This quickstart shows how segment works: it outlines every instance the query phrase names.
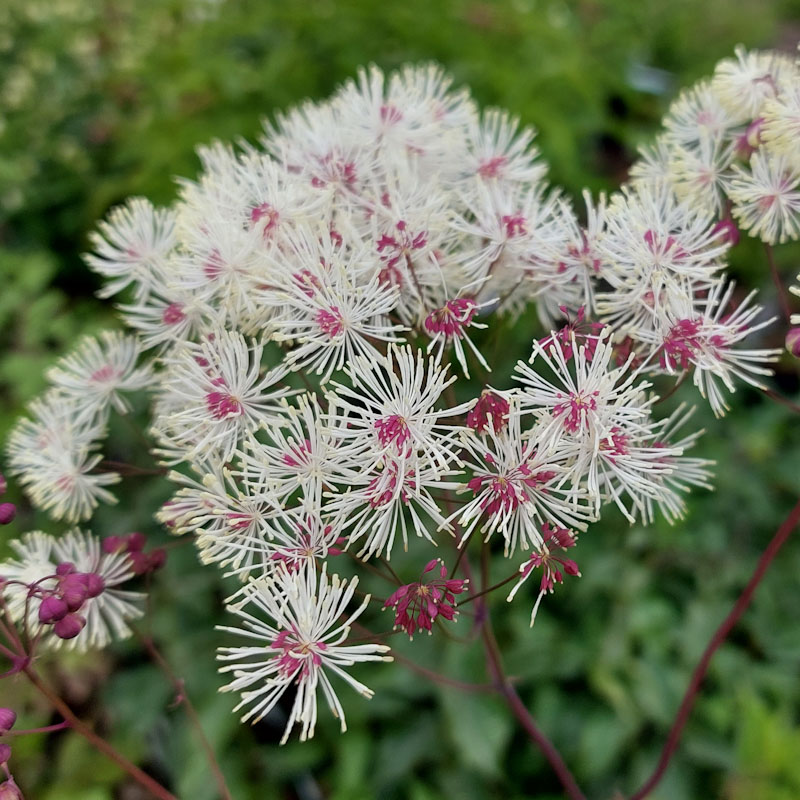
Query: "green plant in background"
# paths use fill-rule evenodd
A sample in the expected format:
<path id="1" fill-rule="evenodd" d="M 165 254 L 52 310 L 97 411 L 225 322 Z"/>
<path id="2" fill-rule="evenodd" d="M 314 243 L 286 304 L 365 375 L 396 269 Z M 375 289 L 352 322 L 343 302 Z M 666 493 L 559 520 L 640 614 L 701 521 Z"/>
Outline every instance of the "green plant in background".
<path id="1" fill-rule="evenodd" d="M 551 177 L 576 195 L 580 186 L 611 187 L 621 176 L 635 145 L 649 135 L 673 87 L 708 71 L 736 40 L 771 43 L 781 8 L 716 9 L 718 49 L 687 34 L 697 21 L 691 4 L 670 9 L 555 5 L 453 4 L 446 21 L 414 6 L 386 17 L 374 8 L 325 6 L 304 13 L 253 6 L 180 5 L 127 8 L 115 3 L 90 11 L 66 4 L 37 18 L 35 5 L 9 11 L 21 32 L 5 43 L 10 64 L 22 61 L 10 48 L 92 55 L 67 58 L 35 85 L 21 114 L 4 100 L 3 153 L 27 152 L 28 172 L 12 181 L 3 224 L 3 267 L 10 277 L 3 298 L 8 421 L 41 384 L 41 366 L 82 331 L 102 326 L 108 313 L 89 296 L 96 287 L 76 260 L 95 217 L 129 193 L 146 193 L 157 201 L 172 197 L 171 174 L 193 174 L 195 142 L 257 133 L 259 119 L 268 109 L 323 94 L 370 57 L 387 68 L 408 60 L 438 58 L 482 100 L 508 106 L 541 129 L 537 142 L 552 166 Z M 620 773 L 637 783 L 649 772 L 699 651 L 745 581 L 759 552 L 797 486 L 797 434 L 780 411 L 747 394 L 724 428 L 709 418 L 703 453 L 722 462 L 716 494 L 694 498 L 687 526 L 642 531 L 613 516 L 580 541 L 584 577 L 541 612 L 532 636 L 527 631 L 527 612 L 513 607 L 499 634 L 514 644 L 505 655 L 510 673 L 532 678 L 522 697 L 594 795 L 608 795 Z M 518 740 L 496 699 L 423 683 L 411 673 L 368 679 L 378 694 L 368 708 L 347 708 L 350 731 L 341 741 L 324 725 L 319 743 L 278 749 L 235 727 L 228 698 L 212 694 L 219 682 L 212 669 L 196 669 L 197 653 L 210 653 L 220 641 L 207 623 L 220 612 L 211 575 L 195 566 L 193 554 L 177 550 L 167 569 L 189 585 L 178 592 L 171 581 L 154 587 L 154 601 L 176 611 L 154 622 L 153 639 L 170 643 L 168 656 L 191 681 L 191 694 L 222 758 L 234 797 L 281 795 L 287 785 L 299 796 L 441 796 L 445 791 L 466 797 L 529 796 L 526 781 L 559 792 L 542 763 L 531 762 L 527 742 Z M 752 772 L 738 710 L 731 700 L 742 689 L 777 717 L 796 708 L 797 631 L 783 624 L 795 602 L 796 553 L 788 549 L 732 642 L 713 661 L 711 691 L 702 699 L 661 791 L 666 798 L 741 792 L 756 778 L 764 797 L 780 797 L 793 765 L 776 755 L 774 769 Z M 132 650 L 119 648 L 113 661 L 78 662 L 89 692 L 71 696 L 93 716 L 113 715 L 115 744 L 154 772 L 171 773 L 178 797 L 215 797 L 200 753 L 178 712 L 143 711 L 139 696 L 167 697 L 170 685 Z M 163 486 L 142 476 L 126 496 L 125 509 L 99 512 L 92 527 L 107 534 L 139 529 L 160 536 L 146 511 L 166 500 Z M 84 796 L 87 771 L 111 787 L 119 773 L 98 774 L 95 755 L 57 735 L 58 779 L 52 797 Z M 397 647 L 418 663 L 473 682 L 486 682 L 483 665 L 461 657 L 455 643 L 442 653 L 415 639 L 413 648 Z M 733 269 L 753 285 L 767 281 L 762 257 L 751 242 L 732 250 Z M 146 455 L 130 431 L 114 422 L 111 457 L 142 464 Z M 34 785 L 37 757 L 32 736 L 14 747 L 17 762 L 29 764 L 28 785 Z M 45 87 L 53 98 L 55 73 L 66 99 L 48 105 L 37 102 Z M 85 43 L 70 49 L 61 41 L 65 29 Z M 399 718 L 410 701 L 421 711 L 412 719 Z M 785 365 L 785 390 L 793 390 L 792 365 Z M 779 253 L 779 267 L 790 267 L 793 251 Z M 40 297 L 55 268 L 57 288 Z M 507 374 L 515 356 L 510 351 L 498 371 Z M 730 515 L 730 497 L 738 497 L 740 513 Z M 23 312 L 35 296 L 39 311 Z M 779 442 L 783 459 L 772 458 Z"/>

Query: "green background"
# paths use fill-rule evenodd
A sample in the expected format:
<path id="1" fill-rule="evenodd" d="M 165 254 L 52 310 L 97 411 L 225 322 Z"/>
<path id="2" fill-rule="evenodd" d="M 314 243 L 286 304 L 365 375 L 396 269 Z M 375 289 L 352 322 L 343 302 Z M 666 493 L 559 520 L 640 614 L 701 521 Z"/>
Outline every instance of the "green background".
<path id="1" fill-rule="evenodd" d="M 650 140 L 677 89 L 709 73 L 736 45 L 793 49 L 800 34 L 797 5 L 777 0 L 674 2 L 507 0 L 500 2 L 226 2 L 176 0 L 4 0 L 0 16 L 0 437 L 43 384 L 42 371 L 81 334 L 115 323 L 112 307 L 92 297 L 99 284 L 79 260 L 95 221 L 131 193 L 168 203 L 174 195 L 172 176 L 197 174 L 196 144 L 258 136 L 261 118 L 308 97 L 321 98 L 368 61 L 388 70 L 410 61 L 438 60 L 485 105 L 503 105 L 534 126 L 552 181 L 577 198 L 582 186 L 610 190 L 621 182 L 638 144 Z M 697 492 L 684 524 L 633 528 L 612 510 L 582 538 L 574 554 L 583 571 L 544 602 L 534 630 L 527 628 L 531 591 L 510 606 L 493 595 L 494 617 L 507 665 L 528 707 L 560 750 L 591 799 L 630 793 L 650 772 L 696 660 L 800 491 L 800 428 L 790 412 L 743 388 L 725 420 L 715 420 L 704 407 L 696 417 L 707 430 L 697 454 L 718 459 L 715 493 Z M 218 693 L 213 650 L 227 639 L 213 628 L 224 592 L 213 570 L 200 567 L 188 542 L 171 550 L 169 564 L 153 585 L 153 633 L 192 695 L 237 800 L 403 798 L 516 799 L 559 797 L 559 787 L 547 766 L 493 695 L 461 693 L 429 682 L 400 664 L 367 667 L 356 674 L 377 692 L 371 703 L 341 688 L 349 729 L 343 737 L 325 712 L 313 742 L 279 747 L 280 723 L 243 727 L 231 713 L 234 697 Z M 764 581 L 747 615 L 717 655 L 668 775 L 651 797 L 792 800 L 800 796 L 800 544 L 791 539 Z M 132 643 L 101 654 L 42 662 L 42 669 L 79 712 L 186 800 L 212 800 L 216 795 L 199 748 L 164 679 Z M 67 733 L 15 740 L 12 767 L 29 800 L 135 800 L 143 795 L 76 735 Z M 391 642 L 414 661 L 466 681 L 486 682 L 480 641 L 463 645 L 437 630 L 435 637 Z M 165 543 L 168 537 L 151 519 L 151 510 L 169 495 L 162 482 L 132 480 L 119 507 L 99 511 L 92 529 L 104 535 L 138 529 Z M 743 285 L 763 288 L 762 302 L 777 309 L 761 246 L 747 240 L 731 251 L 732 270 Z M 15 705 L 24 727 L 59 721 L 19 682 L 0 683 L 0 703 Z M 127 426 L 115 422 L 108 454 L 144 464 L 147 458 Z M 524 319 L 502 339 L 514 343 L 495 373 L 504 375 L 537 331 Z M 19 520 L 0 532 L 4 540 L 35 527 L 62 530 L 21 503 Z M 798 363 L 785 356 L 773 384 L 786 396 L 797 396 Z M 788 281 L 800 268 L 798 246 L 778 249 L 778 264 Z M 395 568 L 411 580 L 424 557 L 413 549 Z M 451 631 L 469 639 L 472 621 L 465 614 Z M 386 630 L 389 618 L 370 610 L 367 625 Z M 683 387 L 673 400 L 695 399 L 691 387 Z M 504 578 L 508 567 L 498 560 L 492 574 Z M 783 330 L 777 323 L 771 344 L 781 345 Z"/>

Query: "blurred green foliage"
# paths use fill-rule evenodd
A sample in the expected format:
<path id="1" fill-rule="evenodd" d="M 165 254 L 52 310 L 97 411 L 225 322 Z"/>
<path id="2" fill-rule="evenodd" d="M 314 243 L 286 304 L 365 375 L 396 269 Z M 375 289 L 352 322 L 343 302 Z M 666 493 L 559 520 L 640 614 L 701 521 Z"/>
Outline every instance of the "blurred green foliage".
<path id="1" fill-rule="evenodd" d="M 673 0 L 497 0 L 293 3 L 199 0 L 5 0 L 0 10 L 0 437 L 43 383 L 42 370 L 80 334 L 114 323 L 112 309 L 92 298 L 98 283 L 79 261 L 89 231 L 110 206 L 135 193 L 166 203 L 175 194 L 171 176 L 196 173 L 195 145 L 217 139 L 256 138 L 263 117 L 308 97 L 320 98 L 367 61 L 388 69 L 409 61 L 438 60 L 483 103 L 508 107 L 539 130 L 538 142 L 555 181 L 575 197 L 583 185 L 606 190 L 619 184 L 639 142 L 649 139 L 676 90 L 706 73 L 735 46 L 793 46 L 799 27 L 789 0 Z M 583 572 L 544 603 L 533 632 L 528 628 L 529 603 L 522 596 L 512 607 L 493 597 L 505 660 L 523 698 L 593 799 L 631 791 L 651 771 L 693 666 L 800 489 L 800 429 L 786 410 L 742 390 L 733 413 L 722 422 L 698 413 L 708 430 L 699 454 L 719 460 L 716 493 L 697 493 L 685 524 L 634 529 L 612 511 L 581 540 L 577 556 Z M 230 712 L 235 698 L 219 694 L 213 652 L 224 636 L 216 630 L 223 594 L 216 571 L 199 567 L 189 542 L 171 550 L 168 568 L 153 587 L 153 634 L 186 682 L 238 800 L 399 798 L 485 800 L 560 797 L 555 777 L 494 696 L 437 686 L 400 664 L 359 672 L 377 694 L 369 704 L 355 695 L 343 697 L 350 731 L 340 737 L 336 722 L 324 715 L 314 742 L 277 747 L 281 723 L 242 727 Z M 800 544 L 790 541 L 756 596 L 753 606 L 717 655 L 674 762 L 654 799 L 792 800 L 800 795 L 800 624 Z M 217 797 L 196 740 L 163 677 L 131 642 L 99 656 L 49 665 L 49 676 L 76 708 L 186 800 L 212 800 Z M 40 800 L 108 800 L 119 795 L 120 773 L 73 734 L 15 740 L 13 767 L 28 796 Z M 391 643 L 419 664 L 472 683 L 487 681 L 479 640 L 460 644 L 438 630 L 435 637 Z M 163 483 L 137 479 L 118 508 L 100 510 L 93 527 L 104 535 L 138 529 L 165 540 L 149 514 L 168 494 Z M 764 286 L 765 300 L 775 306 L 760 250 L 750 241 L 733 250 L 733 269 L 745 285 Z M 48 711 L 20 685 L 1 684 L 0 701 L 22 710 L 20 725 L 46 724 Z M 108 455 L 146 464 L 146 453 L 127 425 L 115 424 Z M 505 368 L 526 351 L 531 332 L 525 319 L 505 333 Z M 784 361 L 775 382 L 785 394 L 797 393 L 797 365 Z M 23 507 L 17 531 L 53 524 Z M 792 276 L 799 258 L 797 247 L 780 250 L 780 268 Z M 472 620 L 467 613 L 446 632 L 470 639 Z M 412 576 L 419 568 L 413 549 L 394 568 Z M 366 624 L 387 629 L 388 617 L 374 611 Z M 672 401 L 694 397 L 685 386 Z M 507 564 L 491 565 L 498 580 Z"/>

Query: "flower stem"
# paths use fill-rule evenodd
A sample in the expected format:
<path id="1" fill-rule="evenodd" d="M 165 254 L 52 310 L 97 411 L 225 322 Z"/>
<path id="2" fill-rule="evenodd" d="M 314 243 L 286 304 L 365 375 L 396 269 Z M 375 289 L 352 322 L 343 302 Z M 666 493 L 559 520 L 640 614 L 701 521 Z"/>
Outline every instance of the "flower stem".
<path id="1" fill-rule="evenodd" d="M 749 581 L 737 599 L 732 609 L 713 635 L 693 673 L 654 771 L 639 790 L 632 795 L 628 800 L 643 800 L 657 785 L 663 776 L 674 753 L 678 746 L 680 738 L 713 655 L 739 620 L 749 605 L 755 591 L 778 552 L 800 520 L 800 502 L 798 502 L 778 529 L 762 555 Z"/>
<path id="2" fill-rule="evenodd" d="M 773 248 L 769 243 L 764 243 L 765 250 L 772 278 L 777 290 L 778 299 L 781 310 L 786 322 L 790 322 L 791 312 L 788 295 L 785 287 L 781 279 L 775 262 Z"/>
<path id="3" fill-rule="evenodd" d="M 178 700 L 184 707 L 191 724 L 195 730 L 220 793 L 221 800 L 232 800 L 232 796 L 227 786 L 224 775 L 217 760 L 214 750 L 205 734 L 198 714 L 186 692 L 183 679 L 177 677 L 166 660 L 157 648 L 151 638 L 135 631 L 137 637 L 147 651 L 153 661 L 161 670 L 176 690 Z"/>
<path id="4" fill-rule="evenodd" d="M 552 743 L 538 727 L 533 717 L 525 706 L 504 670 L 500 650 L 493 631 L 488 604 L 482 602 L 481 635 L 483 639 L 486 656 L 487 669 L 498 691 L 532 742 L 542 753 L 557 776 L 567 796 L 572 800 L 585 800 L 585 797 L 558 751 Z M 483 586 L 487 584 L 489 553 L 489 547 L 485 543 L 482 549 L 481 569 Z"/>
<path id="5" fill-rule="evenodd" d="M 97 734 L 76 716 L 65 702 L 46 684 L 30 666 L 26 666 L 22 671 L 33 685 L 51 704 L 61 715 L 71 728 L 82 736 L 152 794 L 158 800 L 180 800 L 154 779 L 122 755 L 108 742 Z"/>

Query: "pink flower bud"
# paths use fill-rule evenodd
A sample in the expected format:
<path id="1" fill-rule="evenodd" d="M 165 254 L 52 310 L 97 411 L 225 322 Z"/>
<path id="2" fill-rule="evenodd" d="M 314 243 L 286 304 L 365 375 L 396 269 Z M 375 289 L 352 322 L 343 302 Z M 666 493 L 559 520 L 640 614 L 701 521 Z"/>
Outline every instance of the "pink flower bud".
<path id="1" fill-rule="evenodd" d="M 62 598 L 51 595 L 44 598 L 41 603 L 38 612 L 38 618 L 40 623 L 45 624 L 52 624 L 64 618 L 69 610 L 66 602 Z"/>
<path id="2" fill-rule="evenodd" d="M 111 554 L 121 552 L 127 549 L 127 544 L 123 537 L 117 536 L 108 536 L 102 542 L 102 551 L 106 554 Z"/>
<path id="3" fill-rule="evenodd" d="M 12 778 L 0 784 L 0 800 L 25 800 Z"/>
<path id="4" fill-rule="evenodd" d="M 0 506 L 0 524 L 4 525 L 12 522 L 16 515 L 16 506 L 12 503 L 2 503 Z"/>
<path id="5" fill-rule="evenodd" d="M 167 558 L 166 550 L 162 548 L 157 548 L 149 553 L 149 567 L 150 571 L 155 571 L 163 567 Z"/>
<path id="6" fill-rule="evenodd" d="M 80 573 L 73 573 L 62 578 L 60 589 L 60 593 L 70 612 L 76 611 L 81 607 L 88 597 L 88 589 L 85 581 Z"/>
<path id="7" fill-rule="evenodd" d="M 62 562 L 57 565 L 56 570 L 56 575 L 61 576 L 65 576 L 75 572 L 75 565 L 70 562 Z"/>
<path id="8" fill-rule="evenodd" d="M 8 744 L 2 743 L 0 746 L 0 766 L 5 765 L 9 760 L 11 756 L 11 748 Z"/>
<path id="9" fill-rule="evenodd" d="M 55 624 L 53 629 L 55 634 L 60 638 L 66 640 L 74 638 L 79 635 L 86 623 L 85 618 L 75 613 L 69 613 Z M 2 795 L 0 795 L 0 800 L 2 800 Z"/>
<path id="10" fill-rule="evenodd" d="M 102 594 L 105 588 L 105 582 L 103 578 L 96 573 L 85 573 L 85 583 L 87 590 L 87 594 L 88 598 L 94 598 Z"/>
<path id="11" fill-rule="evenodd" d="M 11 709 L 3 707 L 0 710 L 0 735 L 3 735 L 12 729 L 16 721 L 17 717 L 16 713 Z"/>
<path id="12" fill-rule="evenodd" d="M 785 342 L 786 348 L 790 354 L 796 358 L 800 358 L 800 327 L 796 327 L 789 330 L 786 336 Z"/>
<path id="13" fill-rule="evenodd" d="M 127 547 L 129 552 L 142 551 L 146 543 L 146 536 L 138 531 L 127 535 Z"/>
<path id="14" fill-rule="evenodd" d="M 130 567 L 134 575 L 144 575 L 149 571 L 150 565 L 150 560 L 148 555 L 140 551 L 136 551 L 129 553 Z"/>

